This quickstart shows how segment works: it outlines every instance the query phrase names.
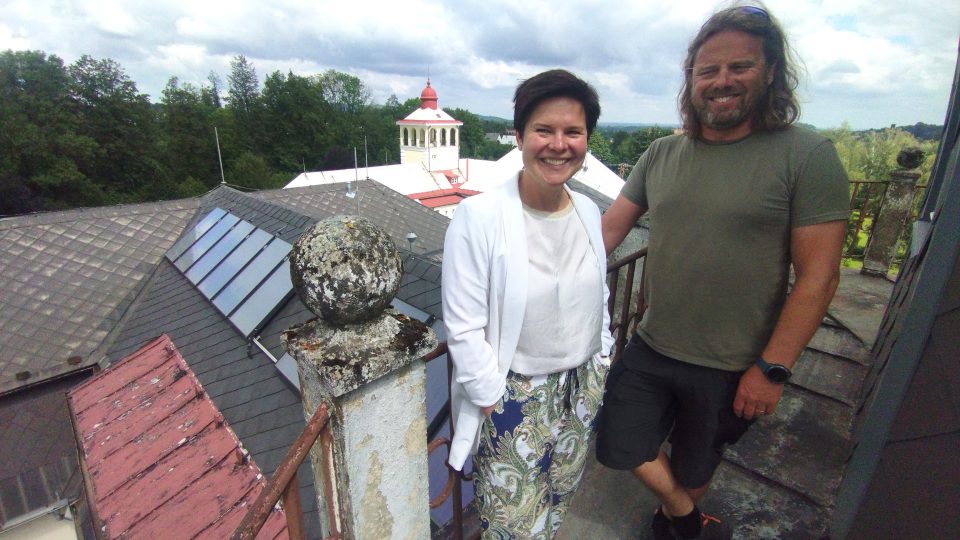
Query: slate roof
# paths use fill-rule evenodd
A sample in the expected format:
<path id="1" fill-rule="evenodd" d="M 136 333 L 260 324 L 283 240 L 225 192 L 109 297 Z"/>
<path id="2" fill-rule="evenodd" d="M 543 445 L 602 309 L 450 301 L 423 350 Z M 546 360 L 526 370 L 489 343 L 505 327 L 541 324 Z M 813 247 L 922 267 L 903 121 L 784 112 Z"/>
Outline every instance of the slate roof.
<path id="1" fill-rule="evenodd" d="M 162 335 L 70 391 L 68 397 L 81 452 L 89 507 L 96 518 L 95 528 L 103 538 L 224 538 L 232 534 L 266 484 L 256 463 L 248 458 L 240 442 L 168 336 Z M 282 510 L 274 509 L 256 538 L 286 538 L 286 519 Z"/>
<path id="2" fill-rule="evenodd" d="M 360 216 L 368 218 L 386 230 L 400 249 L 407 248 L 406 234 L 413 231 L 417 236 L 416 252 L 421 253 L 430 253 L 442 250 L 444 236 L 449 219 L 434 211 L 424 212 L 420 206 L 399 193 L 375 181 L 361 180 L 357 191 L 359 195 Z M 334 215 L 344 214 L 357 215 L 357 200 L 346 197 L 346 184 L 340 183 L 274 190 L 251 193 L 251 197 L 283 206 L 315 219 L 320 219 Z"/>
<path id="3" fill-rule="evenodd" d="M 172 244 L 197 208 L 197 200 L 190 200 L 86 209 L 0 219 L 0 378 L 0 394 L 95 364 L 100 358 L 96 353 L 125 312 L 163 254 Z"/>

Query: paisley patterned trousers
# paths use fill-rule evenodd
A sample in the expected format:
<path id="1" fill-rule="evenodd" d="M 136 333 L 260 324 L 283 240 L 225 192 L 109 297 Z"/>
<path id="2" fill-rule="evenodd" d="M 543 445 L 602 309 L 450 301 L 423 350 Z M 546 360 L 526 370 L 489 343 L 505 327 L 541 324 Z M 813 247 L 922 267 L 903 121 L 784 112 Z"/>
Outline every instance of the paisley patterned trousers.
<path id="1" fill-rule="evenodd" d="M 476 499 L 483 529 L 482 539 L 552 539 L 556 533 L 572 496 L 582 477 L 590 440 L 603 394 L 605 380 L 609 366 L 596 355 L 576 368 L 548 375 L 526 376 L 509 372 L 506 391 L 490 417 L 485 420 L 477 454 L 474 459 Z"/>

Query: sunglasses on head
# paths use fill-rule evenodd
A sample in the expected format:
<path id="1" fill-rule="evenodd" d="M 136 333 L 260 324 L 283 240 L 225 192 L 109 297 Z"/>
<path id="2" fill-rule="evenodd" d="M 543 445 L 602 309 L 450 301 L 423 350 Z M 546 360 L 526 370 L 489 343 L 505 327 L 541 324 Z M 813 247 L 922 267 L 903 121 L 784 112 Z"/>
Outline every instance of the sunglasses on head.
<path id="1" fill-rule="evenodd" d="M 762 8 L 754 6 L 741 6 L 743 7 L 736 8 L 736 12 L 741 14 L 757 16 L 769 21 L 769 15 L 766 10 Z"/>

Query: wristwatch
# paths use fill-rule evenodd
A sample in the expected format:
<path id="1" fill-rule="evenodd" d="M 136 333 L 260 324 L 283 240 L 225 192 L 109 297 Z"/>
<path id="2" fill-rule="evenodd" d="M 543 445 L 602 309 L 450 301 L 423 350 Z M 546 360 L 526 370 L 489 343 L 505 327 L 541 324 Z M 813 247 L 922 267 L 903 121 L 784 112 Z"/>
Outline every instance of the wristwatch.
<path id="1" fill-rule="evenodd" d="M 768 363 L 761 357 L 757 357 L 756 364 L 770 381 L 774 383 L 781 384 L 785 383 L 791 377 L 792 373 L 790 369 L 783 365 L 779 364 Z"/>

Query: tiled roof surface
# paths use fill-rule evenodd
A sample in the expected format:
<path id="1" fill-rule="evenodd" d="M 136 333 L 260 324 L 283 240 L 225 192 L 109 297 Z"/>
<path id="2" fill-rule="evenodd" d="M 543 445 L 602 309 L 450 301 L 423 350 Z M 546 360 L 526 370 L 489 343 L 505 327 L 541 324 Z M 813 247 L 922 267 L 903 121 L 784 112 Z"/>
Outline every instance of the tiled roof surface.
<path id="1" fill-rule="evenodd" d="M 257 463 L 249 460 L 238 439 L 170 339 L 165 335 L 151 341 L 135 352 L 71 391 L 69 399 L 80 441 L 90 506 L 99 520 L 95 525 L 105 538 L 224 538 L 231 534 L 265 485 Z M 282 511 L 274 511 L 257 538 L 285 538 L 287 529 Z"/>
<path id="2" fill-rule="evenodd" d="M 0 394 L 98 362 L 95 351 L 102 346 L 163 254 L 176 239 L 197 206 L 196 199 L 170 202 L 89 209 L 24 216 L 0 220 L 0 374 Z"/>
<path id="3" fill-rule="evenodd" d="M 388 232 L 398 247 L 403 248 L 407 245 L 406 234 L 413 231 L 417 236 L 417 252 L 432 252 L 442 249 L 444 234 L 449 223 L 449 219 L 412 201 L 397 192 L 374 181 L 359 181 L 359 216 L 368 218 Z M 346 197 L 346 183 L 256 192 L 249 195 L 255 198 L 285 206 L 307 216 L 317 219 L 343 214 L 357 215 L 357 200 Z"/>
<path id="4" fill-rule="evenodd" d="M 403 164 L 384 165 L 358 169 L 347 169 L 305 172 L 300 174 L 286 185 L 286 189 L 290 189 L 308 186 L 340 184 L 340 193 L 343 193 L 346 183 L 355 181 L 359 178 L 363 182 L 368 178 L 376 183 L 387 187 L 401 194 L 451 188 L 451 179 L 441 171 L 428 171 L 422 163 L 406 163 Z M 365 184 L 360 184 L 362 193 Z"/>

